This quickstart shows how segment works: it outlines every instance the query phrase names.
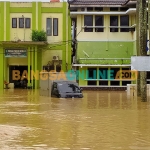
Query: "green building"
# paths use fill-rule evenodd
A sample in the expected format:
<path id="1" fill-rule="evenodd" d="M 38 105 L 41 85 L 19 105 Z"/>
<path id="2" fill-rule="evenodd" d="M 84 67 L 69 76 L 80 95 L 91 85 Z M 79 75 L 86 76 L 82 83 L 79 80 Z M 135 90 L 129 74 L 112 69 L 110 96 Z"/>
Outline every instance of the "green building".
<path id="1" fill-rule="evenodd" d="M 0 2 L 0 67 L 1 71 L 0 78 L 0 89 L 4 89 L 4 81 L 10 82 L 10 86 L 14 86 L 14 88 L 20 87 L 20 80 L 26 77 L 29 86 L 36 89 L 39 87 L 39 72 L 43 70 L 55 70 L 59 72 L 61 70 L 65 71 L 71 68 L 71 21 L 69 16 L 68 3 L 64 2 L 55 1 L 47 2 L 10 2 Z M 39 39 L 34 41 L 31 36 L 33 31 L 46 32 L 47 41 L 43 41 Z M 30 77 L 34 74 L 34 78 Z"/>
<path id="2" fill-rule="evenodd" d="M 80 87 L 96 87 L 100 88 L 109 87 L 126 87 L 128 84 L 135 83 L 135 73 L 131 73 L 131 56 L 136 56 L 136 1 L 122 0 L 117 0 L 113 1 L 107 0 L 103 1 L 99 0 L 94 1 L 84 0 L 69 0 L 69 8 L 72 21 L 72 30 L 74 42 L 73 46 L 73 69 L 78 70 L 79 82 Z M 84 79 L 79 77 L 84 75 Z"/>

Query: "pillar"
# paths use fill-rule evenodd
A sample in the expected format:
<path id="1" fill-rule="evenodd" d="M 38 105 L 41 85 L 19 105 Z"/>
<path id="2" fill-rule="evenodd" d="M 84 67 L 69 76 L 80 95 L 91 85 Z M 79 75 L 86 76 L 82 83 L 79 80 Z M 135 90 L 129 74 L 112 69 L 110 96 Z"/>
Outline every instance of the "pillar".
<path id="1" fill-rule="evenodd" d="M 38 71 L 37 62 L 37 45 L 35 48 L 35 73 L 39 72 Z M 38 84 L 38 79 L 35 78 L 35 88 L 36 90 L 38 86 L 37 82 Z M 39 75 L 39 74 L 38 73 L 38 75 Z"/>
<path id="2" fill-rule="evenodd" d="M 30 51 L 30 47 L 28 47 L 28 86 L 30 86 L 31 85 L 30 80 L 31 75 L 29 74 L 31 74 L 30 70 L 31 58 Z"/>
<path id="3" fill-rule="evenodd" d="M 33 46 L 31 50 L 32 56 L 32 73 L 34 70 L 34 48 Z M 31 78 L 32 80 L 31 81 L 32 89 L 34 89 L 34 81 L 33 74 Z"/>
<path id="4" fill-rule="evenodd" d="M 3 89 L 4 87 L 4 53 L 3 55 L 4 52 L 3 47 L 0 47 L 0 67 L 1 71 L 0 76 L 0 89 Z"/>

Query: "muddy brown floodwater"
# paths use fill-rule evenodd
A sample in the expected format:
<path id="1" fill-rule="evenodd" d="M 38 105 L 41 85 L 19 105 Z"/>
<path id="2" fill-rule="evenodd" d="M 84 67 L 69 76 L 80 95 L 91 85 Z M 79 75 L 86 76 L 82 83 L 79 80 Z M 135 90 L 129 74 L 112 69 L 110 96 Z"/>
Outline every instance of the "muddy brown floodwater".
<path id="1" fill-rule="evenodd" d="M 134 97 L 128 98 L 126 91 L 118 92 L 106 91 L 84 91 L 84 99 L 61 99 L 39 96 L 39 90 L 19 90 L 7 89 L 9 90 L 0 91 L 0 149 L 3 150 L 49 150 L 116 150 L 150 150 L 150 102 L 142 102 Z"/>

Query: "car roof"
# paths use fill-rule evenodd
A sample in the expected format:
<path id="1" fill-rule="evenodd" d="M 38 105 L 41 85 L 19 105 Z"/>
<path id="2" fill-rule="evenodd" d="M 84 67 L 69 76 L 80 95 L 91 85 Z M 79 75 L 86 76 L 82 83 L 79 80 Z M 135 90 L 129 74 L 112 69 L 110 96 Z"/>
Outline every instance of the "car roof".
<path id="1" fill-rule="evenodd" d="M 77 84 L 77 82 L 73 81 L 60 80 L 56 81 L 54 81 L 52 82 L 59 83 L 70 83 Z"/>

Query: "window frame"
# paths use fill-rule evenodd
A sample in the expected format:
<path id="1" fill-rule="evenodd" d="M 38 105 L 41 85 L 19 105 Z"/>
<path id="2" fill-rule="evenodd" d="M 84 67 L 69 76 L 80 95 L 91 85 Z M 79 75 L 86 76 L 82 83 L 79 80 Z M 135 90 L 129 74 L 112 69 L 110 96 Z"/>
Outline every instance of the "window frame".
<path id="1" fill-rule="evenodd" d="M 53 28 L 52 26 L 53 30 L 53 36 L 58 36 L 58 18 L 53 18 Z M 55 25 L 55 19 L 56 20 L 57 28 Z M 55 27 L 56 29 L 56 35 L 55 32 Z"/>
<path id="2" fill-rule="evenodd" d="M 118 23 L 119 19 L 119 16 L 115 15 L 110 15 L 110 32 L 118 32 L 119 22 Z M 115 25 L 111 24 L 111 17 L 117 17 L 117 24 Z M 113 26 L 114 26 L 114 27 L 113 28 Z"/>
<path id="3" fill-rule="evenodd" d="M 129 15 L 120 15 L 120 32 L 129 32 Z M 121 17 L 127 17 L 127 22 L 128 20 L 127 25 L 122 25 L 121 21 Z"/>
<path id="4" fill-rule="evenodd" d="M 17 28 L 17 18 L 12 18 L 12 28 Z M 15 21 L 16 26 L 15 27 L 13 23 L 14 19 Z"/>
<path id="5" fill-rule="evenodd" d="M 25 18 L 25 28 L 31 28 L 31 18 Z M 29 26 L 27 26 L 27 20 L 29 20 Z"/>
<path id="6" fill-rule="evenodd" d="M 46 35 L 48 36 L 52 36 L 52 27 L 53 29 L 52 24 L 52 18 L 46 18 Z M 48 27 L 48 24 L 48 20 L 50 20 L 50 23 Z M 49 30 L 50 33 L 48 33 L 48 30 Z M 48 29 L 48 28 L 49 28 L 50 29 Z"/>
<path id="7" fill-rule="evenodd" d="M 93 15 L 84 15 L 84 23 L 85 29 L 84 27 L 84 32 L 93 32 L 93 19 Z M 85 22 L 86 18 L 85 20 L 86 17 L 92 17 L 92 21 L 91 25 L 86 25 L 86 20 Z M 91 26 L 92 28 L 90 28 Z M 88 28 L 88 26 L 89 26 L 89 27 Z"/>
<path id="8" fill-rule="evenodd" d="M 23 18 L 19 18 L 19 28 L 24 28 L 25 26 L 25 19 Z M 23 26 L 21 26 L 20 20 L 23 20 Z"/>
<path id="9" fill-rule="evenodd" d="M 95 25 L 95 32 L 104 32 L 104 27 L 103 29 L 104 23 L 104 15 L 95 15 L 94 18 L 95 23 L 94 21 Z M 96 25 L 96 17 L 101 17 L 102 19 L 102 24 L 100 25 Z"/>

